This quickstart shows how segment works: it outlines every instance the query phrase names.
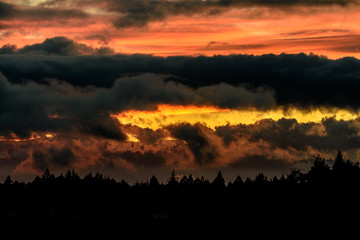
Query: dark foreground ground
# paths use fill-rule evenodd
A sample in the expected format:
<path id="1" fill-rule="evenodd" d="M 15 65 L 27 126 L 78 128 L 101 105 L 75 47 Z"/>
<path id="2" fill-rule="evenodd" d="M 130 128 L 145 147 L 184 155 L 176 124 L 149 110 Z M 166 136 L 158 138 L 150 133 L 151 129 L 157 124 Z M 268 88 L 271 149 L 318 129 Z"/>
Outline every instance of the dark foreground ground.
<path id="1" fill-rule="evenodd" d="M 320 234 L 321 239 L 341 233 L 341 239 L 347 239 L 345 234 L 353 234 L 352 238 L 358 238 L 360 226 L 360 165 L 347 161 L 335 161 L 334 166 L 328 167 L 323 159 L 316 159 L 313 166 L 307 174 L 294 169 L 286 177 L 269 179 L 260 173 L 256 178 L 243 181 L 240 177 L 226 185 L 221 173 L 212 181 L 201 178 L 193 179 L 191 176 L 177 179 L 174 171 L 166 184 L 160 184 L 155 177 L 144 183 L 138 183 L 132 186 L 123 181 L 119 182 L 99 174 L 90 174 L 82 179 L 73 171 L 57 177 L 47 171 L 40 177 L 29 183 L 13 183 L 9 177 L 0 186 L 0 239 L 137 239 L 141 237 L 152 238 L 192 238 L 196 236 L 205 239 L 222 235 L 222 239 L 257 238 L 261 236 L 292 239 L 301 237 L 308 239 L 314 238 L 314 233 Z"/>
<path id="2" fill-rule="evenodd" d="M 128 234 L 134 237 L 149 236 L 157 236 L 169 231 L 176 236 L 197 234 L 206 235 L 236 232 L 240 234 L 250 233 L 255 235 L 260 234 L 270 233 L 283 235 L 285 230 L 291 230 L 300 233 L 306 231 L 328 231 L 335 227 L 346 225 L 350 228 L 359 228 L 359 187 L 339 187 L 299 185 L 244 185 L 232 188 L 210 185 L 206 186 L 169 187 L 165 186 L 149 187 L 129 187 L 117 185 L 111 186 L 94 185 L 84 186 L 55 186 L 50 184 L 46 186 L 34 186 L 30 187 L 20 186 L 2 186 L 1 191 L 0 223 L 2 236 L 8 236 L 3 239 L 75 239 L 107 239 Z"/>

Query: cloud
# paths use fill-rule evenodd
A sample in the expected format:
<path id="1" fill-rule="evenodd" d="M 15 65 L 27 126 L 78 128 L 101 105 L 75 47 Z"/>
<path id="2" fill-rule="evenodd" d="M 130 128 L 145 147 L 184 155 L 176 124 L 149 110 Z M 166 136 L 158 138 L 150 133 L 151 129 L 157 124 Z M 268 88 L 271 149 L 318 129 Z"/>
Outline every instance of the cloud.
<path id="1" fill-rule="evenodd" d="M 349 150 L 357 149 L 360 143 L 360 139 L 359 134 L 360 130 L 359 126 L 360 120 L 359 118 L 346 121 L 333 118 L 325 118 L 319 123 L 310 122 L 308 123 L 298 123 L 296 119 L 287 119 L 283 118 L 277 121 L 270 119 L 264 119 L 254 124 L 231 126 L 221 126 L 216 128 L 216 134 L 223 139 L 225 146 L 229 147 L 233 143 L 240 139 L 244 138 L 251 142 L 266 142 L 272 148 L 288 149 L 290 148 L 299 151 L 306 152 L 309 148 L 316 149 L 320 152 L 336 151 L 336 149 Z"/>
<path id="2" fill-rule="evenodd" d="M 114 15 L 113 25 L 117 28 L 140 27 L 147 26 L 149 22 L 162 21 L 174 16 L 191 16 L 199 14 L 210 16 L 218 14 L 234 9 L 250 9 L 256 7 L 266 7 L 272 10 L 295 11 L 300 7 L 335 6 L 345 7 L 351 4 L 359 4 L 358 0 L 293 0 L 289 1 L 283 0 L 275 0 L 271 1 L 263 0 L 222 0 L 214 1 L 192 0 L 194 1 L 182 0 L 175 1 L 167 0 L 155 0 L 151 1 L 143 0 L 105 0 L 101 1 L 93 0 L 75 0 L 71 1 L 53 0 L 39 3 L 36 7 L 22 7 L 5 3 L 0 4 L 0 15 L 4 18 L 9 18 L 15 15 L 24 17 L 31 16 L 45 19 L 59 17 L 67 17 L 72 16 L 82 18 L 92 14 L 86 14 L 85 11 L 89 8 L 97 9 L 101 12 L 106 12 Z"/>
<path id="3" fill-rule="evenodd" d="M 85 18 L 89 16 L 86 13 L 80 10 L 76 9 L 49 8 L 39 7 L 27 7 L 11 4 L 5 3 L 0 1 L 0 20 L 19 19 L 26 19 L 27 21 L 42 20 L 64 19 L 77 18 Z"/>
<path id="4" fill-rule="evenodd" d="M 75 162 L 76 158 L 74 154 L 70 148 L 66 147 L 67 148 L 58 149 L 51 147 L 44 152 L 40 150 L 35 150 L 32 154 L 32 158 L 33 160 L 32 164 L 35 169 L 42 171 L 46 169 L 46 168 L 59 167 L 66 168 L 70 168 L 74 162 Z"/>
<path id="5" fill-rule="evenodd" d="M 202 165 L 207 164 L 213 162 L 216 158 L 218 154 L 216 148 L 206 137 L 202 131 L 203 126 L 199 125 L 201 124 L 192 125 L 186 123 L 182 124 L 174 125 L 168 127 L 173 137 L 177 138 L 177 139 L 185 141 L 188 147 L 192 153 L 197 164 Z"/>
<path id="6" fill-rule="evenodd" d="M 15 53 L 17 49 L 16 45 L 6 44 L 7 45 L 3 45 L 0 49 L 0 54 L 13 54 Z"/>
<path id="7" fill-rule="evenodd" d="M 270 44 L 242 44 L 223 42 L 217 42 L 211 41 L 213 42 L 210 42 L 204 47 L 198 49 L 198 50 L 203 51 L 216 51 L 223 50 L 227 51 L 240 50 L 244 50 L 242 51 L 249 50 L 253 50 L 264 49 L 271 46 Z"/>
<path id="8" fill-rule="evenodd" d="M 157 140 L 152 142 L 143 141 L 141 137 L 139 142 L 120 141 L 89 134 L 83 131 L 77 132 L 60 133 L 52 138 L 40 138 L 32 141 L 14 142 L 0 142 L 0 162 L 2 166 L 15 165 L 17 171 L 24 172 L 32 171 L 41 173 L 44 168 L 57 169 L 73 168 L 78 169 L 124 169 L 128 171 L 136 171 L 140 169 L 149 169 L 166 167 L 187 170 L 219 168 L 225 168 L 239 170 L 270 171 L 284 172 L 294 167 L 305 169 L 309 166 L 309 160 L 313 159 L 318 154 L 328 159 L 332 159 L 339 148 L 346 154 L 346 158 L 355 159 L 359 157 L 358 147 L 359 143 L 360 120 L 338 121 L 333 118 L 328 118 L 319 123 L 298 123 L 295 119 L 264 120 L 255 124 L 232 126 L 223 126 L 214 130 L 198 123 L 193 125 L 184 123 L 169 126 L 156 131 L 147 128 L 146 133 L 153 134 Z M 121 126 L 121 129 L 138 137 L 138 133 L 142 131 L 139 127 L 127 126 Z M 163 139 L 169 135 L 173 137 L 171 141 Z M 220 140 L 230 139 L 227 144 L 223 144 Z M 318 127 L 322 131 L 315 131 Z"/>
<path id="9" fill-rule="evenodd" d="M 244 86 L 235 87 L 226 83 L 221 83 L 219 84 L 201 87 L 197 89 L 199 95 L 211 100 L 210 104 L 225 108 L 236 108 L 240 106 L 262 108 L 269 109 L 275 106 L 274 92 L 264 88 L 258 88 L 253 90 L 249 90 Z"/>
<path id="10" fill-rule="evenodd" d="M 256 154 L 252 155 L 247 155 L 232 163 L 229 166 L 233 168 L 245 169 L 266 170 L 277 170 L 286 171 L 294 167 L 294 163 L 289 163 L 288 161 L 284 159 L 280 159 L 272 158 L 266 155 L 259 155 Z"/>
<path id="11" fill-rule="evenodd" d="M 285 54 L 277 55 L 269 54 L 257 56 L 249 55 L 239 55 L 204 57 L 157 57 L 145 55 L 80 56 L 45 56 L 24 54 L 20 56 L 16 54 L 0 55 L 0 68 L 10 82 L 19 83 L 24 79 L 31 79 L 38 82 L 42 82 L 48 78 L 58 79 L 80 87 L 92 86 L 108 88 L 112 87 L 119 77 L 139 75 L 146 73 L 161 74 L 166 74 L 166 81 L 174 82 L 168 84 L 167 88 L 177 89 L 186 87 L 197 91 L 196 95 L 204 100 L 211 95 L 220 97 L 207 102 L 223 106 L 233 107 L 238 100 L 243 105 L 247 101 L 255 106 L 270 106 L 274 103 L 278 106 L 295 106 L 299 108 L 307 108 L 323 106 L 328 107 L 348 108 L 356 111 L 360 105 L 357 90 L 360 86 L 360 60 L 350 57 L 332 60 L 320 56 L 300 54 Z M 3 51 L 12 51 L 12 46 L 3 47 Z M 147 87 L 154 90 L 155 86 L 148 83 Z M 129 92 L 123 91 L 124 96 L 130 97 Z M 149 92 L 145 89 L 141 89 L 145 95 Z M 227 91 L 235 94 L 226 96 Z M 186 101 L 182 104 L 192 103 L 191 101 Z M 185 99 L 178 98 L 178 103 Z M 244 93 L 248 96 L 250 100 L 244 97 Z M 160 95 L 158 101 L 161 102 Z"/>
<path id="12" fill-rule="evenodd" d="M 237 107 L 253 105 L 267 107 L 268 102 L 274 102 L 272 95 L 265 92 L 258 93 L 254 92 L 247 93 L 247 90 L 240 87 L 229 87 L 232 91 L 227 94 L 228 99 L 223 103 L 223 94 L 218 95 L 202 91 L 203 89 L 196 90 L 180 84 L 165 80 L 167 76 L 151 74 L 144 74 L 139 76 L 118 78 L 111 88 L 98 88 L 94 87 L 89 90 L 72 86 L 55 80 L 49 80 L 41 84 L 31 81 L 24 84 L 10 84 L 5 76 L 0 76 L 0 104 L 1 108 L 0 117 L 0 135 L 5 136 L 15 135 L 22 138 L 29 138 L 32 132 L 39 132 L 78 131 L 100 137 L 122 141 L 126 138 L 115 121 L 110 117 L 110 113 L 118 113 L 125 110 L 153 110 L 160 104 L 190 104 L 201 105 L 208 104 L 215 105 L 220 103 L 225 107 Z M 238 101 L 238 93 L 243 94 L 242 101 Z M 215 84 L 212 89 L 218 88 Z M 234 102 L 229 101 L 234 99 Z"/>
<path id="13" fill-rule="evenodd" d="M 39 55 L 49 55 L 68 56 L 91 55 L 103 55 L 114 54 L 114 52 L 111 48 L 107 47 L 93 48 L 88 46 L 84 44 L 78 43 L 72 40 L 65 37 L 55 37 L 53 38 L 48 38 L 41 43 L 31 45 L 27 45 L 22 48 L 17 49 L 15 45 L 4 45 L 0 50 L 0 54 L 16 54 Z"/>
<path id="14" fill-rule="evenodd" d="M 90 133 L 94 135 L 112 139 L 125 140 L 126 138 L 122 132 L 114 125 L 114 121 L 107 115 L 102 114 L 100 109 L 95 106 L 93 96 L 76 92 L 72 95 L 68 95 L 58 92 L 57 89 L 52 89 L 52 84 L 48 85 L 44 85 L 32 82 L 24 85 L 16 85 L 10 84 L 4 76 L 0 76 L 0 104 L 1 108 L 0 117 L 0 136 L 10 136 L 14 133 L 17 137 L 24 138 L 30 138 L 33 132 L 39 132 L 80 131 Z"/>
<path id="15" fill-rule="evenodd" d="M 151 150 L 145 151 L 134 151 L 126 150 L 128 151 L 123 151 L 113 152 L 107 151 L 103 153 L 103 157 L 106 159 L 113 159 L 120 158 L 124 159 L 128 162 L 138 167 L 153 168 L 164 166 L 166 161 L 165 158 L 166 154 L 162 152 L 155 152 Z"/>
<path id="16" fill-rule="evenodd" d="M 161 0 L 153 1 L 139 0 L 141 1 L 124 0 L 120 1 L 112 0 L 108 0 L 107 11 L 118 13 L 120 16 L 115 20 L 114 24 L 117 28 L 134 27 L 142 27 L 153 21 L 162 21 L 171 16 L 177 16 L 181 15 L 186 16 L 191 16 L 197 14 L 202 14 L 211 15 L 218 14 L 225 11 L 236 8 L 242 8 L 258 6 L 262 6 L 274 8 L 285 8 L 293 6 L 319 6 L 336 5 L 345 6 L 349 4 L 357 4 L 358 0 L 328 0 L 324 1 L 318 0 L 295 0 L 291 1 L 279 0 L 274 1 L 258 0 L 254 1 L 246 0 L 230 0 L 208 1 L 197 0 L 193 1 L 182 0 L 178 1 Z"/>

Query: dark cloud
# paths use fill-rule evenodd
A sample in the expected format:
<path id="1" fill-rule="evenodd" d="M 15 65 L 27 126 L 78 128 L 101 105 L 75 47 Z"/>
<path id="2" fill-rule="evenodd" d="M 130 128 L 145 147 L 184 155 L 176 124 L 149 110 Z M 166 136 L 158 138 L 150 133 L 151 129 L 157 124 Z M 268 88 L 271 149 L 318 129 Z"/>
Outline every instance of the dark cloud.
<path id="1" fill-rule="evenodd" d="M 44 169 L 54 167 L 62 167 L 67 168 L 71 167 L 71 164 L 75 162 L 76 158 L 74 154 L 71 149 L 67 147 L 60 149 L 56 149 L 52 147 L 48 149 L 44 153 L 43 150 L 35 150 L 32 154 L 32 160 L 33 158 L 32 164 L 35 169 L 43 171 Z"/>
<path id="2" fill-rule="evenodd" d="M 17 48 L 16 45 L 6 44 L 7 45 L 3 45 L 0 49 L 0 54 L 12 54 L 16 53 Z"/>
<path id="3" fill-rule="evenodd" d="M 111 37 L 109 37 L 104 34 L 92 34 L 87 36 L 86 35 L 85 39 L 90 40 L 97 40 L 99 43 L 107 45 L 111 39 L 109 38 Z"/>
<path id="4" fill-rule="evenodd" d="M 40 55 L 50 55 L 67 56 L 90 55 L 106 55 L 115 53 L 111 48 L 107 47 L 93 48 L 88 46 L 84 44 L 78 43 L 72 40 L 65 37 L 55 37 L 53 38 L 47 38 L 44 42 L 37 44 L 27 45 L 22 48 L 18 49 L 13 45 L 4 45 L 0 50 L 0 54 L 17 54 Z"/>
<path id="5" fill-rule="evenodd" d="M 0 1 L 0 19 L 5 19 L 11 17 L 15 9 L 16 8 L 12 5 L 5 3 L 4 3 Z"/>
<path id="6" fill-rule="evenodd" d="M 268 89 L 264 88 L 259 88 L 251 90 L 247 90 L 245 86 L 241 87 L 237 87 L 224 83 L 218 84 L 201 87 L 197 89 L 198 94 L 206 99 L 210 99 L 209 104 L 214 105 L 225 108 L 236 108 L 240 106 L 247 106 L 255 107 L 259 109 L 263 108 L 267 109 L 271 108 L 275 106 L 274 93 Z"/>
<path id="7" fill-rule="evenodd" d="M 254 124 L 233 126 L 222 126 L 216 128 L 216 134 L 222 138 L 226 146 L 228 146 L 239 139 L 244 138 L 252 142 L 266 141 L 274 150 L 276 148 L 287 149 L 291 148 L 297 151 L 307 151 L 309 147 L 322 151 L 336 151 L 336 149 L 350 150 L 359 148 L 360 142 L 359 131 L 360 133 L 359 123 L 360 119 L 348 120 L 349 121 L 337 120 L 333 118 L 325 118 L 319 123 L 310 122 L 308 123 L 299 123 L 294 119 L 287 119 L 283 118 L 277 121 L 270 119 L 264 119 Z"/>
<path id="8" fill-rule="evenodd" d="M 33 131 L 38 132 L 80 131 L 86 133 L 107 138 L 121 140 L 126 139 L 124 135 L 115 124 L 113 120 L 107 115 L 104 116 L 101 111 L 95 103 L 96 96 L 91 96 L 77 92 L 70 96 L 58 92 L 52 89 L 52 87 L 31 82 L 25 85 L 13 85 L 8 82 L 4 76 L 0 76 L 0 136 L 10 136 L 14 134 L 19 137 L 24 138 L 29 138 Z M 61 116 L 59 117 L 51 117 L 53 116 Z"/>
<path id="9" fill-rule="evenodd" d="M 66 147 L 66 148 L 61 149 L 59 150 L 52 148 L 50 148 L 48 154 L 50 157 L 50 161 L 60 166 L 68 167 L 71 166 L 72 163 L 75 162 L 75 156 L 71 149 Z"/>
<path id="10" fill-rule="evenodd" d="M 107 139 L 111 139 L 121 141 L 123 141 L 127 139 L 126 135 L 121 131 L 114 119 L 110 119 L 109 117 L 105 115 L 102 119 L 102 124 L 98 124 L 92 119 L 89 121 L 84 123 L 83 121 L 82 125 L 83 131 L 91 134 L 98 137 L 102 137 Z"/>
<path id="11" fill-rule="evenodd" d="M 89 16 L 86 13 L 80 10 L 76 9 L 63 9 L 55 8 L 33 7 L 21 7 L 16 5 L 5 3 L 0 1 L 0 20 L 15 19 L 24 19 L 32 21 L 35 20 L 45 20 L 60 19 L 81 18 L 85 18 Z"/>
<path id="12" fill-rule="evenodd" d="M 171 132 L 172 136 L 180 140 L 185 141 L 188 147 L 192 153 L 197 164 L 201 165 L 213 162 L 218 155 L 217 149 L 211 142 L 204 134 L 200 128 L 205 128 L 199 124 L 192 125 L 185 123 L 183 124 L 173 125 L 168 127 L 169 131 Z"/>
<path id="13" fill-rule="evenodd" d="M 247 155 L 228 165 L 233 168 L 248 169 L 254 169 L 258 171 L 261 170 L 261 171 L 266 170 L 277 170 L 286 171 L 294 167 L 294 163 L 289 163 L 288 161 L 283 159 L 269 158 L 269 156 L 265 155 L 260 155 L 254 154 L 256 155 Z"/>
<path id="14" fill-rule="evenodd" d="M 191 1 L 184 0 L 176 1 L 163 0 L 151 1 L 142 0 L 138 1 L 128 0 L 123 0 L 119 1 L 115 0 L 107 0 L 108 6 L 107 11 L 119 13 L 120 17 L 118 17 L 114 24 L 117 28 L 134 27 L 142 27 L 153 21 L 161 21 L 171 16 L 178 16 L 180 15 L 191 16 L 195 14 L 215 15 L 233 8 L 242 8 L 247 7 L 262 6 L 278 8 L 287 8 L 293 6 L 317 6 L 336 5 L 345 6 L 352 3 L 357 4 L 358 0 L 304 0 L 293 0 L 289 1 L 285 0 L 275 0 L 271 1 L 263 0 L 230 0 L 208 1 L 197 0 Z"/>
<path id="15" fill-rule="evenodd" d="M 243 87 L 225 87 L 231 89 L 225 99 L 222 94 L 218 95 L 205 94 L 201 89 L 195 90 L 180 84 L 164 80 L 166 76 L 151 74 L 145 74 L 132 77 L 126 77 L 117 79 L 111 88 L 94 88 L 89 92 L 54 80 L 50 80 L 42 84 L 29 81 L 25 84 L 10 84 L 4 76 L 0 76 L 0 135 L 9 136 L 13 133 L 22 138 L 30 138 L 32 131 L 49 131 L 53 132 L 64 131 L 79 131 L 101 137 L 117 140 L 125 140 L 126 138 L 109 114 L 131 109 L 144 110 L 154 110 L 158 104 L 194 104 L 198 105 L 209 104 L 216 104 L 236 106 L 246 106 L 264 104 L 265 108 L 269 102 L 274 102 L 271 94 L 247 92 Z M 234 103 L 227 99 L 236 99 Z M 236 97 L 241 93 L 243 97 Z M 216 90 L 216 85 L 211 87 Z M 218 89 L 221 93 L 222 86 Z M 224 98 L 227 102 L 222 103 Z"/>
<path id="16" fill-rule="evenodd" d="M 216 127 L 215 131 L 218 136 L 221 137 L 225 146 L 228 147 L 231 143 L 236 141 L 238 139 L 236 138 L 243 137 L 247 131 L 247 126 L 244 124 L 240 124 L 236 126 L 229 126 L 231 125 L 224 126 L 220 126 Z"/>
<path id="17" fill-rule="evenodd" d="M 271 46 L 272 45 L 258 44 L 236 44 L 224 42 L 210 42 L 208 45 L 202 48 L 201 48 L 197 50 L 204 51 L 209 51 L 228 50 L 226 51 L 233 50 L 244 50 L 242 51 L 249 50 L 254 50 L 263 49 Z"/>
<path id="18" fill-rule="evenodd" d="M 148 168 L 152 168 L 164 166 L 165 162 L 165 157 L 163 152 L 155 152 L 151 150 L 145 151 L 146 152 L 135 151 L 135 152 L 127 150 L 128 151 L 123 151 L 113 152 L 107 151 L 103 153 L 103 157 L 106 159 L 113 159 L 120 158 L 124 159 L 130 163 L 134 164 L 134 165 Z"/>
<path id="19" fill-rule="evenodd" d="M 342 33 L 343 34 L 349 34 L 350 32 L 349 30 L 343 29 L 305 29 L 307 30 L 302 30 L 298 31 L 290 32 L 283 33 L 282 35 L 287 36 L 308 36 L 321 34 L 329 36 L 330 35 Z"/>
<path id="20" fill-rule="evenodd" d="M 154 130 L 147 128 L 138 128 L 139 134 L 137 134 L 137 138 L 143 143 L 149 145 L 153 145 L 157 143 L 164 135 L 162 129 Z"/>
<path id="21" fill-rule="evenodd" d="M 346 6 L 350 4 L 359 4 L 358 0 L 270 0 L 222 0 L 214 1 L 192 0 L 193 1 L 183 0 L 174 1 L 168 0 L 154 0 L 150 1 L 144 0 L 106 0 L 102 1 L 94 0 L 75 0 L 71 1 L 55 0 L 39 3 L 37 8 L 31 8 L 20 10 L 9 4 L 3 4 L 4 17 L 10 17 L 9 14 L 5 14 L 6 10 L 10 9 L 14 12 L 17 11 L 21 13 L 20 15 L 31 15 L 36 12 L 41 17 L 48 18 L 52 10 L 56 16 L 67 16 L 72 12 L 75 16 L 82 17 L 86 16 L 85 13 L 75 9 L 85 9 L 86 7 L 99 8 L 111 13 L 115 13 L 115 19 L 113 23 L 115 27 L 119 28 L 136 27 L 145 27 L 149 22 L 158 21 L 162 21 L 172 16 L 192 16 L 197 14 L 201 14 L 209 16 L 219 14 L 223 12 L 238 8 L 252 8 L 257 6 L 286 11 L 296 11 L 299 6 Z M 56 9 L 62 8 L 62 11 Z M 68 10 L 69 7 L 73 9 Z"/>
<path id="22" fill-rule="evenodd" d="M 48 166 L 48 164 L 46 158 L 47 157 L 46 154 L 39 150 L 35 150 L 32 154 L 33 164 L 33 166 L 35 169 L 42 170 L 46 169 Z"/>
<path id="23" fill-rule="evenodd" d="M 225 99 L 218 99 L 211 102 L 223 106 L 234 106 L 234 101 L 241 101 L 243 94 L 241 89 L 252 90 L 245 93 L 250 95 L 253 91 L 251 103 L 256 106 L 268 100 L 267 107 L 273 103 L 269 96 L 274 95 L 277 106 L 290 106 L 294 105 L 300 108 L 307 108 L 321 106 L 332 106 L 357 110 L 360 105 L 360 100 L 357 95 L 360 87 L 360 60 L 350 57 L 332 60 L 320 56 L 300 54 L 286 54 L 276 55 L 270 54 L 258 56 L 248 55 L 215 56 L 211 57 L 158 57 L 142 55 L 86 56 L 67 56 L 61 57 L 57 56 L 25 55 L 19 56 L 15 55 L 0 55 L 0 69 L 8 78 L 10 82 L 18 83 L 25 79 L 30 79 L 41 82 L 47 78 L 53 78 L 65 81 L 75 86 L 86 86 L 91 85 L 99 87 L 112 87 L 116 79 L 123 76 L 131 76 L 145 73 L 168 74 L 167 81 L 176 82 L 193 89 L 199 89 L 198 94 L 207 95 L 214 94 Z M 256 99 L 265 87 L 267 91 L 263 99 Z M 238 91 L 237 95 L 227 96 L 226 93 L 229 89 L 233 92 Z M 219 93 L 213 86 L 219 86 Z M 130 92 L 123 92 L 129 97 Z M 145 95 L 147 90 L 143 88 Z"/>
<path id="24" fill-rule="evenodd" d="M 246 107 L 251 106 L 261 108 L 270 108 L 274 103 L 273 93 L 262 89 L 258 90 L 250 91 L 241 86 L 235 87 L 227 84 L 215 85 L 194 89 L 188 87 L 171 81 L 165 81 L 169 76 L 150 74 L 145 74 L 132 77 L 120 78 L 116 80 L 111 90 L 103 89 L 96 94 L 96 98 L 101 98 L 101 108 L 106 111 L 118 111 L 130 109 L 146 110 L 155 109 L 158 104 L 169 104 L 186 105 L 190 104 L 197 105 L 203 105 L 207 104 L 225 107 Z"/>

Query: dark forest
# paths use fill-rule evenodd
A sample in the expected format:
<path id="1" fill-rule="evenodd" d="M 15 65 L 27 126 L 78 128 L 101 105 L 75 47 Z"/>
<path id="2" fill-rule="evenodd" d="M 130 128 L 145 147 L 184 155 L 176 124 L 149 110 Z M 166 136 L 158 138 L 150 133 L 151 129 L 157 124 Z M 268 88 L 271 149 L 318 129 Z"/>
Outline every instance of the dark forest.
<path id="1" fill-rule="evenodd" d="M 245 232 L 255 228 L 265 228 L 275 230 L 280 226 L 299 231 L 306 226 L 312 230 L 318 230 L 319 224 L 332 224 L 340 219 L 344 222 L 357 222 L 351 218 L 360 212 L 356 206 L 359 200 L 360 174 L 360 164 L 344 159 L 339 150 L 332 167 L 320 156 L 316 157 L 310 170 L 305 173 L 295 168 L 287 174 L 280 177 L 269 178 L 260 172 L 254 179 L 247 178 L 243 180 L 240 175 L 233 181 L 226 184 L 221 172 L 211 181 L 202 177 L 194 179 L 191 174 L 179 179 L 174 170 L 166 183 L 160 183 L 155 176 L 145 182 L 138 182 L 131 186 L 123 180 L 119 182 L 100 173 L 90 173 L 82 178 L 73 170 L 57 176 L 46 170 L 42 176 L 38 176 L 31 182 L 13 182 L 9 175 L 0 186 L 1 205 L 0 218 L 3 233 L 15 239 L 28 237 L 45 238 L 50 234 L 55 234 L 50 239 L 88 239 L 115 236 L 126 233 L 138 236 L 145 234 L 154 234 L 168 230 L 178 231 L 183 228 L 178 234 L 185 234 L 185 232 L 201 232 L 204 227 L 209 228 L 206 233 L 223 229 L 229 231 L 240 228 Z"/>

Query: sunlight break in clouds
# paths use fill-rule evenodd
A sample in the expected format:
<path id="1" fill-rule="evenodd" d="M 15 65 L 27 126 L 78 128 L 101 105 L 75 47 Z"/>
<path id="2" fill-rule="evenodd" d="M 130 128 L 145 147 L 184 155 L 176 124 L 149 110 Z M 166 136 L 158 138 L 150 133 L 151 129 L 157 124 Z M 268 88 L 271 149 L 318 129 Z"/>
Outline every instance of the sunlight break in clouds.
<path id="1" fill-rule="evenodd" d="M 254 124 L 254 123 L 264 119 L 269 119 L 278 120 L 282 118 L 294 118 L 300 123 L 314 122 L 317 123 L 321 122 L 325 118 L 335 117 L 338 120 L 344 120 L 346 121 L 358 118 L 358 114 L 341 109 L 313 109 L 309 111 L 301 111 L 295 108 L 286 110 L 279 108 L 279 109 L 263 111 L 255 109 L 245 109 L 241 110 L 231 109 L 225 109 L 208 106 L 192 106 L 170 105 L 159 105 L 155 111 L 139 111 L 133 110 L 127 111 L 117 114 L 111 114 L 111 116 L 117 119 L 120 123 L 125 125 L 128 124 L 144 128 L 150 128 L 154 130 L 173 124 L 177 124 L 185 122 L 195 124 L 199 122 L 213 129 L 219 126 L 245 124 Z"/>

